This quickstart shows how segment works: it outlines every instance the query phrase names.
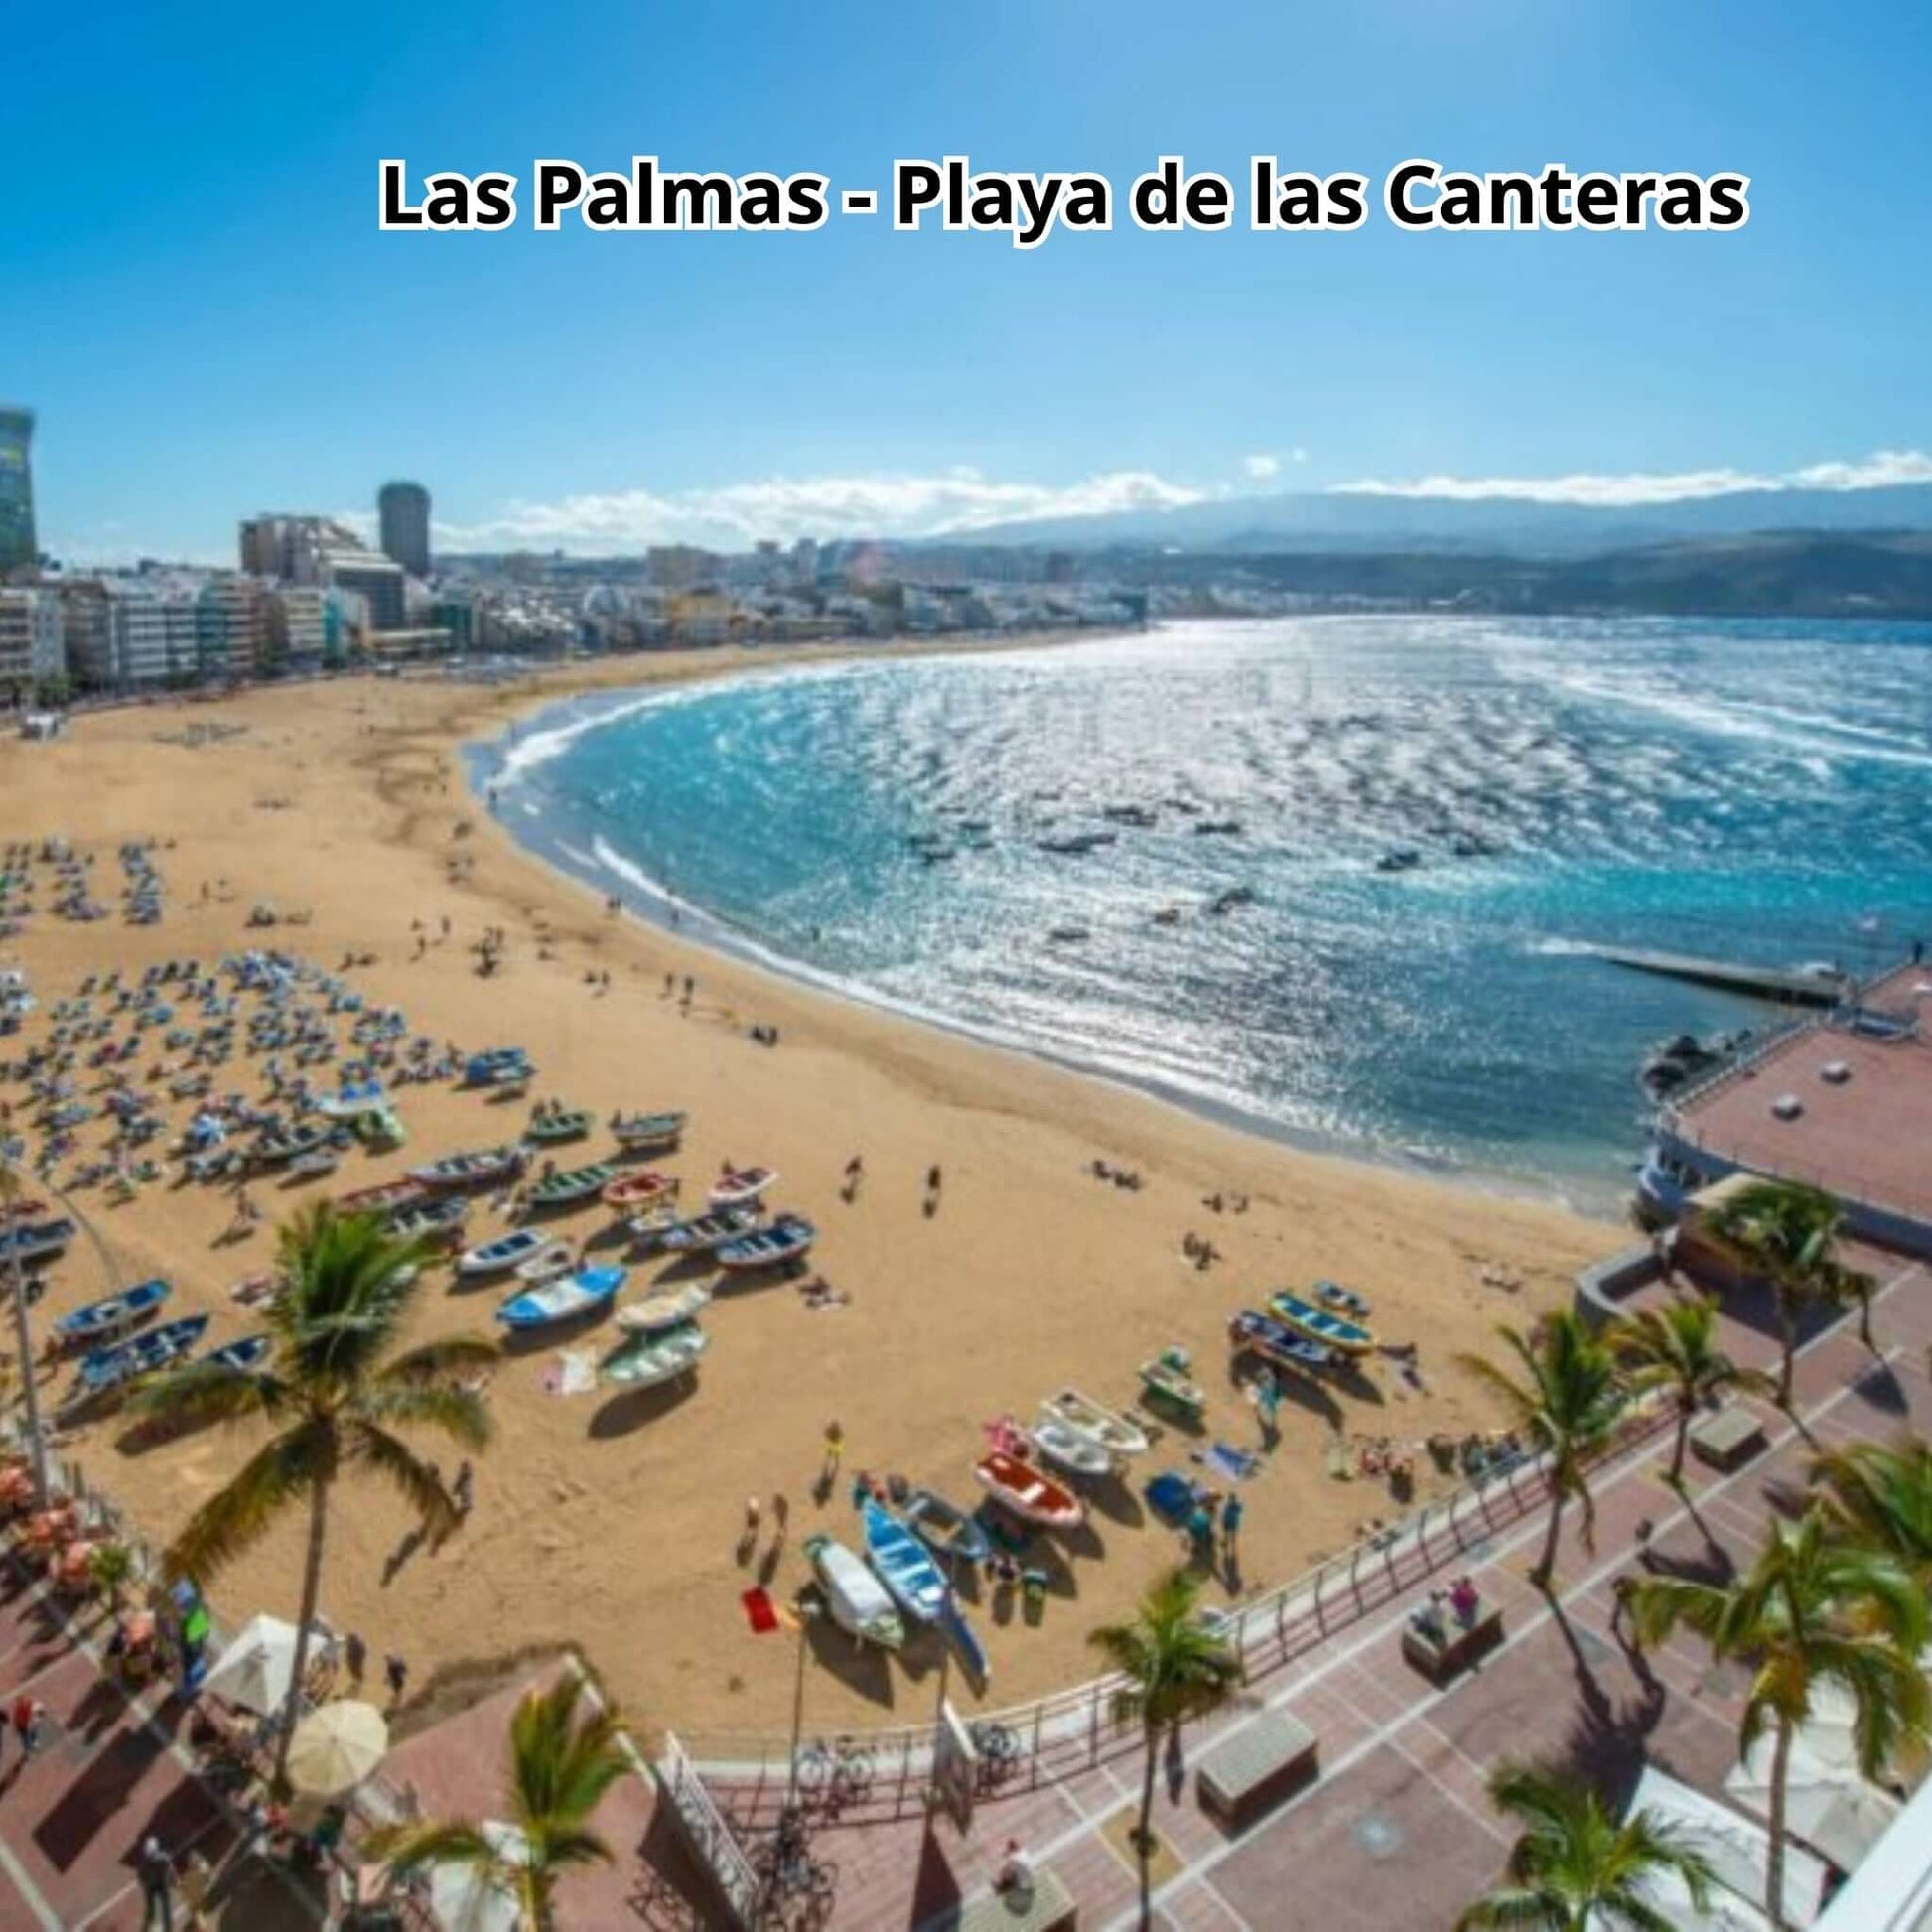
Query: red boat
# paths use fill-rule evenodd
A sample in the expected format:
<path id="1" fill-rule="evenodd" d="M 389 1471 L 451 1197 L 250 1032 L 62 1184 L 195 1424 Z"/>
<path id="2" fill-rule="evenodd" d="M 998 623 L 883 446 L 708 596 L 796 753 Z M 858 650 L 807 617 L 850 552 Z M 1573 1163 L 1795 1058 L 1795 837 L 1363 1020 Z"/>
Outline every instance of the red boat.
<path id="1" fill-rule="evenodd" d="M 624 1211 L 634 1210 L 657 1202 L 676 1200 L 681 1184 L 678 1178 L 655 1171 L 640 1170 L 612 1180 L 602 1189 L 601 1197 L 606 1206 Z"/>
<path id="2" fill-rule="evenodd" d="M 1024 1521 L 1054 1529 L 1077 1527 L 1084 1519 L 1085 1507 L 1069 1488 L 1049 1477 L 1025 1457 L 994 1449 L 974 1464 L 974 1477 L 1001 1505 Z"/>
<path id="3" fill-rule="evenodd" d="M 46 1215 L 48 1211 L 46 1203 L 39 1199 L 23 1199 L 10 1204 L 0 1204 L 0 1224 L 15 1220 L 28 1221 L 36 1220 Z"/>

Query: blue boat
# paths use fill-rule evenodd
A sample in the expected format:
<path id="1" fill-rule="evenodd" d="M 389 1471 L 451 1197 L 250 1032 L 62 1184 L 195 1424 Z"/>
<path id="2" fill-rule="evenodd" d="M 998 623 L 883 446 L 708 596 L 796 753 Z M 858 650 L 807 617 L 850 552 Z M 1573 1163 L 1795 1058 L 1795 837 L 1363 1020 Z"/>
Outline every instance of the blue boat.
<path id="1" fill-rule="evenodd" d="M 1317 1369 L 1332 1366 L 1336 1354 L 1327 1344 L 1311 1340 L 1277 1318 L 1251 1311 L 1241 1311 L 1229 1324 L 1229 1339 L 1238 1351 L 1249 1351 L 1272 1363 L 1293 1368 Z"/>
<path id="2" fill-rule="evenodd" d="M 533 1077 L 534 1069 L 525 1050 L 517 1047 L 505 1047 L 472 1055 L 465 1063 L 464 1082 L 470 1085 L 492 1085 L 517 1083 Z"/>
<path id="3" fill-rule="evenodd" d="M 989 1560 L 992 1545 L 983 1527 L 972 1514 L 962 1510 L 929 1489 L 915 1489 L 904 1504 L 904 1520 L 921 1539 L 943 1559 L 976 1565 Z"/>
<path id="4" fill-rule="evenodd" d="M 0 1232 L 0 1260 L 13 1259 L 26 1262 L 60 1254 L 70 1243 L 76 1231 L 73 1220 L 63 1217 L 14 1227 Z"/>
<path id="5" fill-rule="evenodd" d="M 269 1355 L 272 1344 L 271 1337 L 265 1334 L 254 1334 L 229 1343 L 210 1351 L 199 1365 L 250 1372 L 261 1366 Z"/>
<path id="6" fill-rule="evenodd" d="M 715 1258 L 719 1266 L 728 1271 L 743 1271 L 781 1266 L 802 1259 L 815 1241 L 815 1225 L 799 1216 L 787 1214 L 780 1216 L 767 1227 L 724 1243 L 715 1250 Z"/>
<path id="7" fill-rule="evenodd" d="M 518 1294 L 502 1304 L 495 1312 L 497 1320 L 513 1330 L 527 1330 L 574 1319 L 608 1307 L 626 1278 L 627 1270 L 621 1266 L 587 1267 L 568 1277 Z"/>
<path id="8" fill-rule="evenodd" d="M 456 1265 L 460 1275 L 474 1277 L 505 1272 L 530 1258 L 552 1238 L 539 1228 L 522 1227 L 463 1254 Z"/>
<path id="9" fill-rule="evenodd" d="M 984 1648 L 955 1599 L 949 1599 L 940 1621 L 940 1626 L 958 1654 L 962 1667 L 977 1690 L 983 1693 L 990 1679 L 990 1663 Z"/>
<path id="10" fill-rule="evenodd" d="M 917 1536 L 880 1503 L 867 1497 L 860 1505 L 868 1560 L 892 1596 L 910 1616 L 923 1623 L 938 1623 L 949 1605 L 951 1593 L 947 1580 Z"/>
<path id="11" fill-rule="evenodd" d="M 151 1315 L 169 1297 L 172 1285 L 160 1278 L 143 1282 L 120 1294 L 85 1305 L 53 1322 L 51 1333 L 63 1344 L 79 1342 L 98 1343 L 120 1335 Z"/>
<path id="12" fill-rule="evenodd" d="M 96 1350 L 84 1357 L 80 1363 L 78 1393 L 84 1397 L 102 1394 L 142 1376 L 173 1366 L 191 1351 L 210 1324 L 207 1315 L 195 1315 L 175 1320 L 108 1348 Z"/>

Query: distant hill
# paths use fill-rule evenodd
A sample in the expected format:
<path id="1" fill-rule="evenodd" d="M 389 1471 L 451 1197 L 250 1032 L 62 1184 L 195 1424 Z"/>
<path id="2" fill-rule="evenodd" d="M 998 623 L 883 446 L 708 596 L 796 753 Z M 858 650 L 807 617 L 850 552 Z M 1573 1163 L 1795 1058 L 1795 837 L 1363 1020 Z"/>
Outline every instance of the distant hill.
<path id="1" fill-rule="evenodd" d="M 1173 508 L 1015 523 L 975 532 L 961 542 L 1091 549 L 1142 545 L 1252 554 L 1362 549 L 1471 550 L 1531 556 L 1575 556 L 1679 540 L 1782 531 L 1841 532 L 1932 532 L 1932 483 L 1850 490 L 1755 490 L 1642 506 L 1588 507 L 1511 497 L 1482 500 L 1311 492 L 1232 498 Z"/>

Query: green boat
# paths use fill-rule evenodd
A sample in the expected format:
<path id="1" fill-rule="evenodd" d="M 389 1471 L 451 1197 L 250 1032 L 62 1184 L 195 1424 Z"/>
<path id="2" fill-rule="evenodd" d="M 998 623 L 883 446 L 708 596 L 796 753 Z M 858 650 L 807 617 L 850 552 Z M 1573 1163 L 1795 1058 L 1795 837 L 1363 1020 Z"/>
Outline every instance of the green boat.
<path id="1" fill-rule="evenodd" d="M 593 1125 L 593 1116 L 587 1109 L 560 1110 L 541 1111 L 534 1115 L 525 1131 L 524 1139 L 542 1145 L 553 1145 L 584 1138 L 589 1134 Z"/>
<path id="2" fill-rule="evenodd" d="M 599 1365 L 603 1380 L 621 1387 L 644 1388 L 675 1380 L 692 1373 L 709 1342 L 707 1334 L 692 1322 L 665 1331 L 640 1333 L 624 1341 Z"/>
<path id="3" fill-rule="evenodd" d="M 1185 1350 L 1171 1348 L 1141 1365 L 1138 1371 L 1144 1393 L 1165 1403 L 1171 1408 L 1195 1421 L 1202 1417 L 1206 1402 L 1205 1392 L 1190 1378 L 1190 1361 Z"/>
<path id="4" fill-rule="evenodd" d="M 617 1171 L 607 1164 L 595 1164 L 581 1168 L 549 1173 L 530 1184 L 526 1197 L 529 1205 L 539 1208 L 569 1204 L 598 1195 L 616 1176 Z"/>

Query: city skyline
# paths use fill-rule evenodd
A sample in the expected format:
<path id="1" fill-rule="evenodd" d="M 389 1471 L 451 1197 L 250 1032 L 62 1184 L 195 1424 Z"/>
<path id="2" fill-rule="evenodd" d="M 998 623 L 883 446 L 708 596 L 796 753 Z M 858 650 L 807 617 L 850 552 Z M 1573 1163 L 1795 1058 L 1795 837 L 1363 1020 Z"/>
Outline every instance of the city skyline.
<path id="1" fill-rule="evenodd" d="M 1932 26 L 1902 5 L 1872 15 L 1857 46 L 1809 11 L 1716 8 L 1689 22 L 1657 5 L 1556 16 L 1502 0 L 1456 17 L 1389 0 L 1366 9 L 1232 13 L 1194 46 L 1169 46 L 1149 9 L 1092 21 L 992 7 L 972 34 L 858 7 L 763 23 L 749 45 L 720 23 L 581 9 L 566 27 L 487 15 L 460 48 L 414 19 L 257 20 L 212 6 L 199 35 L 110 6 L 119 59 L 86 117 L 30 88 L 0 142 L 20 191 L 0 256 L 16 299 L 0 315 L 0 387 L 36 413 L 41 546 L 79 562 L 226 556 L 234 517 L 289 501 L 373 524 L 372 486 L 391 475 L 422 477 L 437 498 L 437 548 L 632 550 L 653 542 L 903 534 L 1277 490 L 1443 483 L 1473 496 L 1515 482 L 1557 500 L 1644 501 L 1747 479 L 1932 474 L 1932 406 L 1916 360 L 1932 270 L 1921 206 L 1877 199 L 1923 157 L 1913 77 L 1932 65 Z M 1167 152 L 1239 179 L 1253 152 L 1293 167 L 1381 173 L 1414 153 L 1465 168 L 1733 169 L 1752 178 L 1750 225 L 1732 234 L 1414 236 L 1375 219 L 1352 235 L 1057 233 L 1043 247 L 839 221 L 809 235 L 381 234 L 376 227 L 376 162 L 520 172 L 545 153 L 621 169 L 639 151 L 685 168 L 822 170 L 837 184 L 884 185 L 897 156 L 965 152 L 984 168 L 1093 167 L 1119 186 Z M 16 43 L 27 69 L 81 60 L 78 22 L 37 16 Z M 219 77 L 203 58 L 204 35 L 226 48 Z"/>

